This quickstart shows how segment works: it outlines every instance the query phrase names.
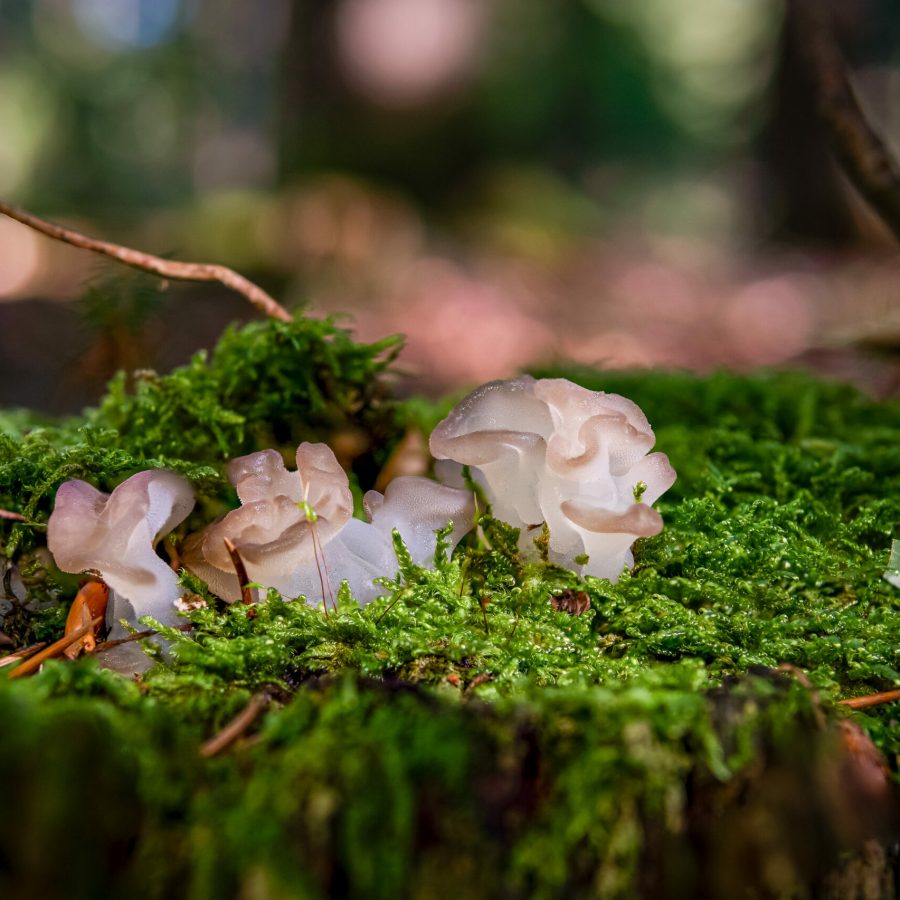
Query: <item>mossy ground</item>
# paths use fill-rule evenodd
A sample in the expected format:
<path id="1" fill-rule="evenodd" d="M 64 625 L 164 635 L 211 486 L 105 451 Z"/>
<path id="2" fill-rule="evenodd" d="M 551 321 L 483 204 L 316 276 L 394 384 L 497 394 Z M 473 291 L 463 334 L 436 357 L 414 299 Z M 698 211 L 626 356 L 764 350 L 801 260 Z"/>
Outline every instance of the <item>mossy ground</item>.
<path id="1" fill-rule="evenodd" d="M 272 595 L 252 610 L 213 604 L 192 612 L 193 632 L 172 634 L 171 658 L 136 684 L 98 669 L 94 660 L 50 664 L 34 679 L 0 683 L 0 777 L 6 797 L 0 827 L 0 896 L 112 896 L 628 896 L 652 889 L 645 872 L 648 853 L 669 887 L 696 879 L 670 852 L 691 831 L 689 783 L 729 784 L 765 755 L 790 758 L 806 771 L 823 751 L 810 736 L 838 698 L 893 688 L 900 680 L 900 592 L 882 578 L 900 512 L 900 406 L 870 402 L 851 389 L 795 374 L 696 377 L 680 374 L 619 375 L 568 370 L 561 373 L 589 387 L 622 393 L 643 407 L 680 478 L 658 504 L 667 525 L 661 536 L 637 544 L 636 567 L 615 585 L 519 558 L 510 529 L 490 519 L 434 570 L 415 568 L 398 545 L 399 572 L 381 599 L 360 610 L 348 596 L 331 613 Z M 221 474 L 224 461 L 242 452 L 353 433 L 358 437 L 354 476 L 365 489 L 411 419 L 427 424 L 436 407 L 390 401 L 381 378 L 396 343 L 356 346 L 333 323 L 301 321 L 229 332 L 216 352 L 168 376 L 145 376 L 126 391 L 122 378 L 86 420 L 34 428 L 26 415 L 9 415 L 0 445 L 0 507 L 26 514 L 28 524 L 3 523 L 7 556 L 23 565 L 36 596 L 71 595 L 75 583 L 57 576 L 41 556 L 42 530 L 57 485 L 80 476 L 107 489 L 137 468 L 167 466 L 187 473 L 202 495 L 201 518 L 234 502 Z M 262 690 L 273 700 L 252 740 L 215 760 L 201 760 L 196 749 Z M 895 706 L 856 715 L 896 769 L 900 738 Z M 51 611 L 21 618 L 20 641 L 59 631 L 62 613 Z M 592 607 L 580 617 L 553 610 L 549 598 L 571 588 L 587 592 Z M 783 662 L 807 672 L 819 695 L 764 673 Z M 756 672 L 729 690 L 735 708 L 723 720 L 717 687 Z"/>

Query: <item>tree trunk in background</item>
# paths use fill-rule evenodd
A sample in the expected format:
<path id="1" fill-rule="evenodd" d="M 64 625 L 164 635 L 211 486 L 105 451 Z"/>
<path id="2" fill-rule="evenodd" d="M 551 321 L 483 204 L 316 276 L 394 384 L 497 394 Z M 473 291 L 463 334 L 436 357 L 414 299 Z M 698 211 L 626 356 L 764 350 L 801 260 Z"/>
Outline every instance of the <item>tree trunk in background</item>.
<path id="1" fill-rule="evenodd" d="M 815 242 L 836 247 L 844 247 L 855 243 L 859 237 L 838 165 L 830 148 L 830 137 L 817 112 L 815 91 L 807 73 L 801 51 L 804 35 L 798 34 L 791 19 L 786 17 L 773 89 L 772 112 L 762 137 L 761 158 L 766 170 L 763 193 L 764 216 L 769 220 L 770 238 L 791 243 Z M 866 3 L 843 1 L 838 17 L 838 30 L 843 44 L 856 32 Z"/>

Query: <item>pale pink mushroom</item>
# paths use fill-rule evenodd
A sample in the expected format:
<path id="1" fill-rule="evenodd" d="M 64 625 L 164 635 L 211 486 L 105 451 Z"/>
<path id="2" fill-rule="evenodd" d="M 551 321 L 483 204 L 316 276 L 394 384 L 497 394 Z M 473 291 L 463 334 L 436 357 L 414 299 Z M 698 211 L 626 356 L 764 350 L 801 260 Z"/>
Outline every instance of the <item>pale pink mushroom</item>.
<path id="1" fill-rule="evenodd" d="M 460 402 L 432 433 L 430 444 L 434 457 L 473 467 L 473 475 L 485 488 L 495 516 L 520 528 L 521 549 L 530 551 L 543 523 L 550 529 L 550 554 L 552 560 L 591 575 L 616 580 L 624 568 L 633 564 L 631 546 L 636 538 L 656 535 L 662 528 L 662 519 L 650 505 L 675 481 L 675 472 L 662 452 L 647 455 L 656 440 L 643 412 L 633 402 L 615 394 L 590 391 L 563 379 L 536 380 L 524 375 L 516 380 L 486 383 Z M 589 559 L 583 566 L 575 561 L 584 554 Z"/>
<path id="2" fill-rule="evenodd" d="M 133 625 L 143 616 L 149 615 L 167 625 L 177 623 L 176 603 L 182 595 L 175 572 L 155 552 L 156 543 L 185 519 L 195 504 L 189 481 L 174 473 L 162 470 L 138 472 L 107 494 L 80 480 L 67 481 L 58 488 L 53 512 L 48 522 L 48 546 L 59 568 L 70 573 L 92 572 L 99 575 L 111 589 L 108 618 L 113 624 L 112 636 L 122 635 L 123 629 L 116 624 L 123 618 Z M 133 646 L 133 652 L 123 664 L 139 666 L 147 662 Z"/>
<path id="3" fill-rule="evenodd" d="M 435 551 L 435 530 L 454 522 L 453 546 L 470 527 L 474 510 L 469 493 L 410 475 L 393 480 L 383 496 L 371 490 L 364 499 L 371 524 L 352 518 L 352 501 L 347 476 L 326 444 L 303 444 L 297 450 L 298 471 L 288 472 L 279 453 L 271 449 L 235 460 L 228 471 L 243 505 L 185 543 L 184 565 L 206 581 L 217 595 L 232 602 L 240 598 L 239 584 L 225 545 L 226 537 L 238 548 L 250 579 L 289 597 L 306 596 L 311 602 L 332 601 L 342 581 L 346 580 L 355 598 L 364 604 L 380 594 L 372 579 L 393 576 L 398 568 L 392 544 L 392 529 L 398 529 L 416 563 L 427 564 Z"/>
<path id="4" fill-rule="evenodd" d="M 304 564 L 314 564 L 318 545 L 327 543 L 352 517 L 353 503 L 347 476 L 328 446 L 303 442 L 296 452 L 297 471 L 288 471 L 280 454 L 274 450 L 265 450 L 236 459 L 229 466 L 228 475 L 243 505 L 186 542 L 183 556 L 186 567 L 206 581 L 213 592 L 231 602 L 240 598 L 240 587 L 225 542 L 226 537 L 238 548 L 251 580 L 290 595 L 293 589 L 293 574 Z M 305 509 L 315 510 L 316 522 L 309 521 Z"/>

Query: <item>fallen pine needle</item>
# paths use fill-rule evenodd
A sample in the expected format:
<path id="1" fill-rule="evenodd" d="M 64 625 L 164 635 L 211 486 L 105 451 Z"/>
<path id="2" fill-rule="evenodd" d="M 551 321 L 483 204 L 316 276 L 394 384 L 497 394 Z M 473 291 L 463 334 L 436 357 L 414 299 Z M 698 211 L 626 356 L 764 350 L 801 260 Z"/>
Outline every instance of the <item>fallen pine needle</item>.
<path id="1" fill-rule="evenodd" d="M 29 520 L 22 514 L 10 511 L 4 509 L 0 509 L 0 518 L 15 521 L 19 521 L 24 522 Z"/>
<path id="2" fill-rule="evenodd" d="M 105 641 L 97 644 L 96 648 L 92 651 L 91 655 L 95 655 L 103 653 L 117 646 L 156 635 L 158 633 L 152 629 L 146 630 L 134 633 L 122 638 Z"/>
<path id="3" fill-rule="evenodd" d="M 493 676 L 488 673 L 480 673 L 473 678 L 471 682 L 466 685 L 465 690 L 470 691 L 483 684 L 491 681 Z"/>
<path id="4" fill-rule="evenodd" d="M 249 586 L 250 580 L 244 562 L 236 545 L 230 539 L 226 537 L 224 543 L 233 563 L 239 583 L 241 594 L 242 603 L 249 605 L 253 603 L 255 599 L 253 590 Z"/>
<path id="5" fill-rule="evenodd" d="M 10 672 L 8 676 L 10 680 L 32 674 L 46 661 L 62 654 L 65 649 L 82 638 L 90 631 L 102 622 L 102 618 L 97 618 L 71 634 L 54 643 L 37 653 L 31 656 Z"/>
<path id="6" fill-rule="evenodd" d="M 0 668 L 18 662 L 22 661 L 37 652 L 42 648 L 46 646 L 46 642 L 40 642 L 26 647 L 0 658 Z"/>
<path id="7" fill-rule="evenodd" d="M 202 757 L 207 758 L 214 757 L 226 749 L 248 729 L 271 701 L 269 694 L 264 691 L 254 695 L 243 710 L 217 734 L 202 745 L 199 752 Z"/>
<path id="8" fill-rule="evenodd" d="M 855 710 L 864 709 L 881 704 L 900 700 L 900 690 L 894 690 L 892 691 L 879 693 L 860 697 L 850 698 L 839 701 L 839 705 L 843 705 Z"/>
<path id="9" fill-rule="evenodd" d="M 125 637 L 116 639 L 108 640 L 97 644 L 96 648 L 92 651 L 91 655 L 95 655 L 103 653 L 116 647 L 127 643 L 151 637 L 159 633 L 152 629 L 142 631 L 133 633 Z M 192 623 L 186 623 L 176 627 L 182 631 L 188 631 L 193 627 Z"/>

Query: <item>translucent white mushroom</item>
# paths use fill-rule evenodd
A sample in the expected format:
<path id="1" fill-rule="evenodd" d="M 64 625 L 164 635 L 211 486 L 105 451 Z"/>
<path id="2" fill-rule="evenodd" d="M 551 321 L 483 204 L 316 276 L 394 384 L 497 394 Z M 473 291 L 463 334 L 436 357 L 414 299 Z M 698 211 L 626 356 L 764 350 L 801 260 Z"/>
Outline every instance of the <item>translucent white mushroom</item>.
<path id="1" fill-rule="evenodd" d="M 224 540 L 228 537 L 238 548 L 250 579 L 287 595 L 293 595 L 296 571 L 307 564 L 314 565 L 318 546 L 326 543 L 351 520 L 353 504 L 347 476 L 328 446 L 303 442 L 296 452 L 297 471 L 288 471 L 280 454 L 274 450 L 265 450 L 235 459 L 229 466 L 228 475 L 243 505 L 186 542 L 183 557 L 186 567 L 207 582 L 214 593 L 230 602 L 240 599 L 240 587 Z M 315 522 L 306 515 L 305 508 L 315 511 Z"/>
<path id="2" fill-rule="evenodd" d="M 153 470 L 137 473 L 107 494 L 80 480 L 67 481 L 58 488 L 53 512 L 48 522 L 48 546 L 59 568 L 68 573 L 97 573 L 111 589 L 107 620 L 112 624 L 111 637 L 120 636 L 125 632 L 118 623 L 123 618 L 134 626 L 140 617 L 148 615 L 167 625 L 177 624 L 176 603 L 182 595 L 175 572 L 155 552 L 156 543 L 185 519 L 194 505 L 193 491 L 186 479 L 170 471 Z M 147 666 L 149 661 L 136 646 L 128 645 L 103 658 L 116 667 L 138 670 Z"/>
<path id="3" fill-rule="evenodd" d="M 343 580 L 347 581 L 353 595 L 358 602 L 365 605 L 383 592 L 372 579 L 393 576 L 398 569 L 393 544 L 393 530 L 398 531 L 414 563 L 424 567 L 431 567 L 436 547 L 436 531 L 452 522 L 454 528 L 448 538 L 448 553 L 471 528 L 475 511 L 472 495 L 467 491 L 454 488 L 417 476 L 402 476 L 389 483 L 384 495 L 371 490 L 364 497 L 364 508 L 371 523 L 353 519 L 323 548 L 324 561 L 323 574 L 330 582 L 323 586 L 316 565 L 307 565 L 294 572 L 293 592 L 312 598 L 322 598 L 322 590 L 328 591 Z"/>
<path id="4" fill-rule="evenodd" d="M 631 546 L 636 538 L 659 534 L 664 523 L 651 504 L 674 483 L 676 475 L 664 453 L 648 453 L 656 439 L 645 416 L 636 404 L 618 395 L 590 391 L 563 379 L 537 380 L 524 376 L 513 380 L 487 383 L 462 400 L 433 431 L 429 447 L 436 458 L 472 467 L 474 476 L 484 485 L 495 516 L 520 528 L 522 550 L 530 550 L 544 522 L 549 527 L 551 560 L 615 582 L 625 567 L 633 564 Z M 576 563 L 583 555 L 588 557 L 587 564 Z"/>
<path id="5" fill-rule="evenodd" d="M 297 472 L 288 472 L 279 453 L 269 449 L 234 461 L 228 471 L 243 505 L 185 543 L 184 565 L 206 581 L 215 593 L 230 602 L 240 598 L 239 584 L 225 545 L 226 537 L 238 548 L 250 579 L 289 597 L 305 596 L 312 602 L 331 601 L 345 579 L 357 601 L 365 604 L 380 594 L 372 579 L 393 576 L 398 566 L 392 543 L 392 529 L 398 529 L 415 562 L 426 566 L 432 558 L 437 544 L 434 531 L 453 521 L 452 547 L 471 526 L 474 509 L 470 494 L 417 476 L 399 477 L 389 484 L 384 496 L 371 490 L 363 500 L 370 524 L 352 518 L 352 500 L 347 477 L 327 445 L 302 443 L 297 451 Z"/>

